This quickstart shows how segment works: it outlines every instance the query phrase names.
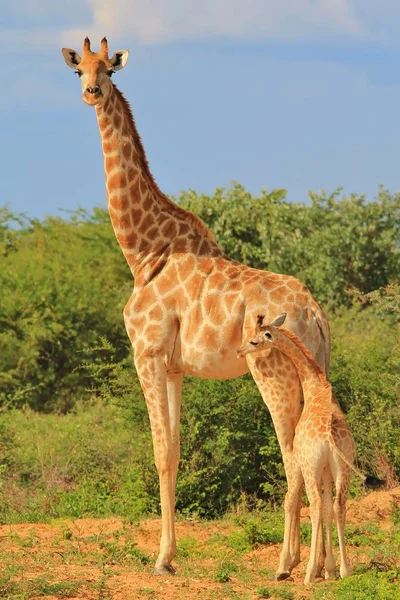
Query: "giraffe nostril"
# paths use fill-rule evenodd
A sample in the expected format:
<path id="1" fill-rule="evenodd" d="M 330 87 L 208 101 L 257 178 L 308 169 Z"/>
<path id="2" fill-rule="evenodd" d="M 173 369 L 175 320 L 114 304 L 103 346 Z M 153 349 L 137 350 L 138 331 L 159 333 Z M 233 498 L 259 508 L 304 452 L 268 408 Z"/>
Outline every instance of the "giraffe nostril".
<path id="1" fill-rule="evenodd" d="M 87 86 L 86 91 L 86 93 L 96 95 L 98 95 L 100 92 L 101 91 L 99 86 L 97 85 L 93 87 L 89 86 Z"/>

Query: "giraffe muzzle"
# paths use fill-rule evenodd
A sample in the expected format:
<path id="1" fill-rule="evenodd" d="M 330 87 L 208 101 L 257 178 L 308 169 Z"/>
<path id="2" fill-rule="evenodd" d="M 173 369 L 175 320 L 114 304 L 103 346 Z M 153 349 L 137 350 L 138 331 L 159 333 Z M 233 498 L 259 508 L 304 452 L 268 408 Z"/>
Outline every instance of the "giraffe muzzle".
<path id="1" fill-rule="evenodd" d="M 91 86 L 87 86 L 85 92 L 86 94 L 90 94 L 96 97 L 98 97 L 101 93 L 101 88 L 97 85 L 96 85 L 92 87 Z"/>

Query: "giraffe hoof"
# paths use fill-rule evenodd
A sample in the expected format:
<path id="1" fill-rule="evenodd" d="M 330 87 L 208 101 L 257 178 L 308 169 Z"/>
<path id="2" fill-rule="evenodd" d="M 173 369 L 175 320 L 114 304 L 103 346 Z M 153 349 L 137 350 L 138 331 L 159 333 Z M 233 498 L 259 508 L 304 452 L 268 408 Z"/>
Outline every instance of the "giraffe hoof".
<path id="1" fill-rule="evenodd" d="M 276 581 L 285 581 L 283 580 L 289 581 L 293 581 L 293 579 L 291 576 L 289 571 L 287 571 L 280 573 L 276 574 L 276 578 L 275 576 Z"/>
<path id="2" fill-rule="evenodd" d="M 174 575 L 176 574 L 176 570 L 171 564 L 167 564 L 167 565 L 158 566 L 156 565 L 154 569 L 154 574 L 156 575 L 163 576 Z"/>

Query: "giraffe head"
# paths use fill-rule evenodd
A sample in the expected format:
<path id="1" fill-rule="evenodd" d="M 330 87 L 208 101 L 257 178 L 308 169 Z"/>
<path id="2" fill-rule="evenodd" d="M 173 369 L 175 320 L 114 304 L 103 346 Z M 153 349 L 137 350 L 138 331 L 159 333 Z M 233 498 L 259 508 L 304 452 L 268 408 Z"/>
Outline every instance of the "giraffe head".
<path id="1" fill-rule="evenodd" d="M 241 358 L 248 354 L 259 350 L 271 348 L 274 341 L 275 328 L 281 326 L 284 322 L 286 318 L 286 313 L 283 313 L 275 318 L 273 322 L 268 325 L 263 325 L 264 317 L 260 315 L 257 318 L 257 322 L 255 336 L 247 340 L 237 349 L 237 357 Z"/>
<path id="2" fill-rule="evenodd" d="M 101 104 L 106 98 L 112 88 L 111 77 L 114 72 L 123 68 L 127 63 L 129 52 L 126 50 L 117 51 L 110 59 L 108 55 L 108 43 L 105 37 L 101 41 L 101 47 L 99 52 L 92 52 L 90 46 L 90 40 L 86 37 L 83 44 L 82 58 L 74 49 L 63 48 L 62 51 L 66 64 L 76 72 L 80 79 L 82 88 L 83 100 L 89 105 Z"/>

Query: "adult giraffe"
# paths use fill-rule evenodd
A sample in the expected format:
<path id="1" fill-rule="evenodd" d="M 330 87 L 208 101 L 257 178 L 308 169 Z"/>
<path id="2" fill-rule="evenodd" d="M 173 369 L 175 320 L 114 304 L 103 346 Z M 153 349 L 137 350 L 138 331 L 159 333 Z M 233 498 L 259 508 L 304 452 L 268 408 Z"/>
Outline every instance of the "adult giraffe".
<path id="1" fill-rule="evenodd" d="M 74 49 L 62 49 L 65 62 L 80 76 L 84 103 L 95 107 L 103 148 L 109 213 L 117 239 L 134 277 L 134 290 L 124 310 L 125 325 L 134 350 L 134 360 L 149 412 L 156 465 L 159 474 L 162 518 L 162 532 L 155 572 L 162 574 L 174 572 L 171 562 L 176 552 L 174 517 L 176 480 L 179 458 L 180 409 L 183 374 L 206 378 L 225 379 L 239 376 L 250 370 L 272 417 L 282 452 L 287 478 L 291 477 L 291 454 L 295 427 L 300 415 L 301 388 L 293 363 L 277 350 L 239 360 L 235 351 L 242 341 L 252 333 L 257 315 L 262 313 L 269 322 L 281 312 L 287 312 L 287 326 L 299 335 L 324 369 L 328 370 L 330 349 L 328 324 L 324 314 L 306 287 L 293 277 L 255 270 L 232 260 L 224 254 L 203 222 L 167 198 L 159 189 L 149 169 L 144 150 L 128 103 L 111 80 L 111 75 L 125 66 L 129 55 L 126 50 L 118 51 L 109 59 L 107 39 L 103 38 L 99 53 L 91 52 L 90 41 L 86 37 L 81 58 Z M 294 567 L 299 561 L 299 524 L 292 540 Z"/>

